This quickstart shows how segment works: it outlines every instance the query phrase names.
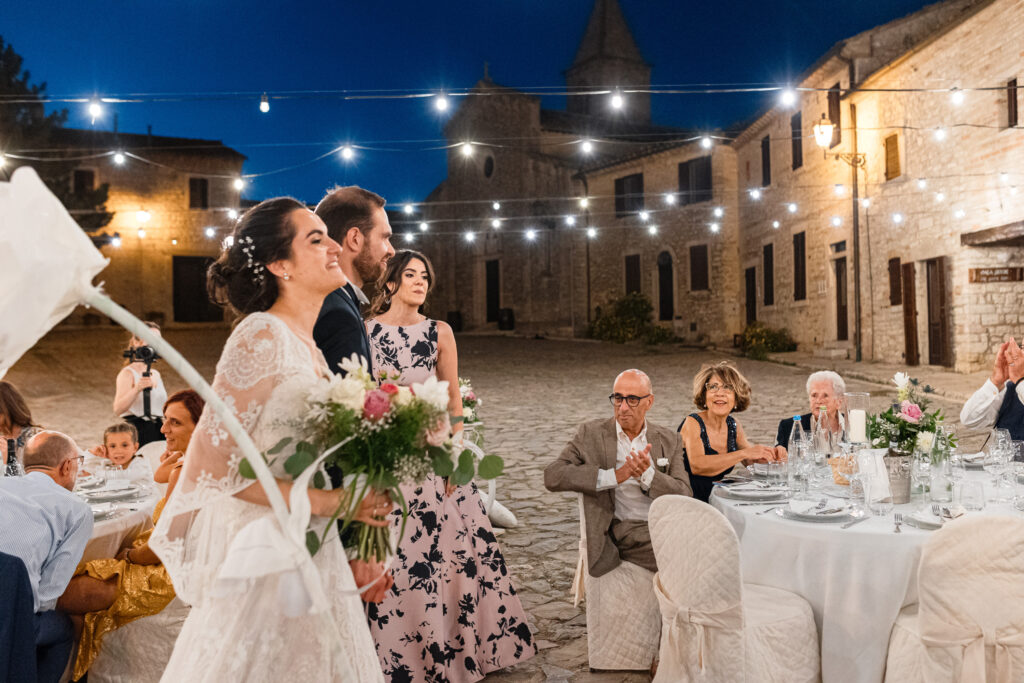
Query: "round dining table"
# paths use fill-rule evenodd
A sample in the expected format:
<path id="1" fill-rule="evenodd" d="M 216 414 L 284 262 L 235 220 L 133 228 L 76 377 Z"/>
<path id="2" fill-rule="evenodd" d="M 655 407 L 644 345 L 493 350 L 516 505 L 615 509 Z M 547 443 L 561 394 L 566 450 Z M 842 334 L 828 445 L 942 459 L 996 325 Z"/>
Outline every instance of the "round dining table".
<path id="1" fill-rule="evenodd" d="M 845 529 L 839 523 L 791 520 L 781 517 L 772 507 L 780 503 L 749 504 L 719 495 L 717 490 L 710 503 L 728 518 L 739 537 L 743 582 L 782 588 L 806 598 L 813 611 L 819 635 L 823 683 L 880 683 L 884 677 L 890 632 L 901 609 L 918 601 L 917 572 L 922 546 L 933 532 L 904 523 L 896 534 L 893 513 L 869 518 Z M 1011 503 L 988 503 L 982 511 L 965 513 L 1022 516 Z M 893 509 L 903 513 L 904 518 L 928 505 L 926 494 Z M 969 471 L 964 481 L 983 481 L 988 500 L 992 492 L 989 475 L 981 471 Z"/>

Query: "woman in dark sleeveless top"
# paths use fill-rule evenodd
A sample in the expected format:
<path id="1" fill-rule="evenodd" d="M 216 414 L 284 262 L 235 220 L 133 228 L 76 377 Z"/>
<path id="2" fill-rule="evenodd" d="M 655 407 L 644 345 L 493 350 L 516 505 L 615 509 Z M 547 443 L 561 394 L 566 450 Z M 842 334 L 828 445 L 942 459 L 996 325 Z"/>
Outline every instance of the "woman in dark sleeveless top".
<path id="1" fill-rule="evenodd" d="M 744 411 L 749 405 L 751 393 L 749 384 L 740 372 L 729 362 L 724 361 L 714 365 L 705 365 L 694 378 L 693 395 L 694 404 L 702 411 L 688 415 L 681 423 L 679 429 L 685 450 L 684 465 L 689 474 L 694 497 L 705 502 L 709 501 L 714 482 L 724 477 L 735 465 L 784 459 L 785 455 L 781 449 L 749 444 L 741 426 L 730 413 Z"/>

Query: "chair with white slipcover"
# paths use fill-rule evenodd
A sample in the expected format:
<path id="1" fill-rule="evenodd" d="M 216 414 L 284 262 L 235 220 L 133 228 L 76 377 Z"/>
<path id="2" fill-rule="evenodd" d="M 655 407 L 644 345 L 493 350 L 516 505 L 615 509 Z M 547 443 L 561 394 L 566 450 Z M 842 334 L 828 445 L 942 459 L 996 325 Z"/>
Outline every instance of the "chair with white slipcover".
<path id="1" fill-rule="evenodd" d="M 918 604 L 903 608 L 895 623 L 890 638 L 885 680 L 903 683 L 968 681 L 972 683 L 1024 683 L 1024 519 L 996 516 L 964 517 L 946 524 L 923 545 L 918 573 Z"/>
<path id="2" fill-rule="evenodd" d="M 574 607 L 585 595 L 588 647 L 588 663 L 591 670 L 649 670 L 657 654 L 661 621 L 656 598 L 652 589 L 653 572 L 629 562 L 622 562 L 616 568 L 600 577 L 592 577 L 587 568 L 586 526 L 582 494 L 579 495 L 580 536 L 579 555 L 574 581 Z"/>
<path id="3" fill-rule="evenodd" d="M 650 533 L 659 571 L 653 579 L 662 614 L 662 633 L 656 683 L 691 681 L 731 683 L 814 683 L 820 680 L 819 642 L 810 604 L 800 596 L 778 588 L 742 582 L 739 542 L 733 528 L 722 514 L 711 506 L 689 497 L 670 495 L 654 499 L 649 514 Z"/>
<path id="4" fill-rule="evenodd" d="M 151 471 L 155 473 L 161 463 L 160 458 L 167 448 L 167 442 L 164 440 L 147 443 L 139 449 L 138 454 L 146 460 L 150 467 Z M 161 493 L 166 493 L 167 483 L 155 485 Z"/>

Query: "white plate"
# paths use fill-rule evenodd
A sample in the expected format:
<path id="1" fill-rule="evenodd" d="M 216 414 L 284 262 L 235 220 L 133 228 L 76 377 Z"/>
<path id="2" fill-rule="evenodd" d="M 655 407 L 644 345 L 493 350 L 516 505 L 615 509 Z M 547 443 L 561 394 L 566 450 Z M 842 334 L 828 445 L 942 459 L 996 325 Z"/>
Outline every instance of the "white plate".
<path id="1" fill-rule="evenodd" d="M 786 519 L 797 521 L 824 523 L 847 522 L 853 518 L 847 510 L 825 515 L 817 515 L 812 512 L 804 513 L 797 512 L 786 506 L 776 508 L 775 513 L 779 516 Z"/>
<path id="2" fill-rule="evenodd" d="M 81 494 L 90 502 L 100 502 L 126 500 L 137 496 L 140 492 L 140 488 L 136 485 L 129 485 L 129 487 L 116 490 L 110 490 L 106 488 L 94 491 L 86 491 Z"/>
<path id="3" fill-rule="evenodd" d="M 739 489 L 717 486 L 713 488 L 721 498 L 744 501 L 750 501 L 771 502 L 788 500 L 790 496 L 788 489 L 760 489 L 753 487 L 747 487 Z"/>

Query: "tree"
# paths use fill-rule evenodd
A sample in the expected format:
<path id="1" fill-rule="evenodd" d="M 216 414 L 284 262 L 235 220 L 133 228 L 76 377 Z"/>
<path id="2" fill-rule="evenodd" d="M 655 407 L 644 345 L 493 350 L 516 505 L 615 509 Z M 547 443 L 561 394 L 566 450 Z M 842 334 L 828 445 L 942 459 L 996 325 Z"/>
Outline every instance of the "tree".
<path id="1" fill-rule="evenodd" d="M 44 102 L 46 83 L 32 84 L 29 70 L 23 68 L 23 59 L 0 35 L 0 153 L 5 154 L 6 162 L 0 171 L 3 178 L 8 179 L 14 168 L 23 165 L 32 165 L 41 178 L 74 216 L 82 229 L 91 235 L 111 222 L 113 214 L 106 211 L 105 205 L 108 198 L 109 185 L 105 183 L 94 189 L 82 189 L 74 193 L 71 178 L 77 162 L 67 159 L 75 154 L 75 149 L 56 149 L 55 132 L 62 128 L 67 119 L 67 111 L 63 109 L 46 114 Z M 43 161 L 27 161 L 13 156 L 47 160 Z"/>

